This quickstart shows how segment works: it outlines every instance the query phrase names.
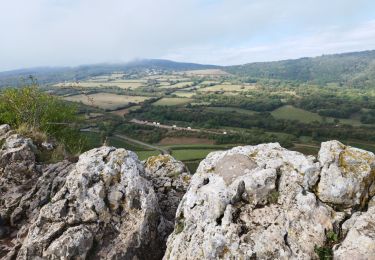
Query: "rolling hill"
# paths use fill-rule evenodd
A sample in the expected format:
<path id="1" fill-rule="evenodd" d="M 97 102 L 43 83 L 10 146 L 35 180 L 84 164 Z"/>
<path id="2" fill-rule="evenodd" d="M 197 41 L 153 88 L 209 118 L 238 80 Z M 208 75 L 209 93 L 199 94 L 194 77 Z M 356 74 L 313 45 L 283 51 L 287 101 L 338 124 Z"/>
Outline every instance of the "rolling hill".
<path id="1" fill-rule="evenodd" d="M 38 80 L 38 82 L 42 84 L 51 83 L 55 83 L 63 81 L 70 81 L 81 80 L 90 77 L 110 73 L 114 71 L 134 71 L 148 69 L 153 69 L 165 71 L 176 71 L 193 70 L 212 69 L 219 68 L 219 66 L 211 65 L 206 65 L 191 63 L 176 62 L 167 60 L 157 59 L 145 59 L 143 60 L 136 60 L 128 63 L 112 64 L 102 64 L 86 65 L 75 67 L 45 67 L 24 69 L 0 72 L 0 87 L 9 86 L 17 86 L 23 84 L 22 78 L 27 78 L 31 75 Z"/>
<path id="2" fill-rule="evenodd" d="M 257 78 L 261 78 L 287 80 L 295 80 L 303 82 L 311 82 L 319 84 L 324 84 L 332 82 L 346 84 L 357 87 L 364 86 L 375 86 L 375 50 L 367 51 L 347 53 L 341 54 L 327 55 L 311 58 L 303 58 L 292 60 L 286 60 L 271 62 L 261 62 L 225 67 L 226 71 L 236 75 Z"/>

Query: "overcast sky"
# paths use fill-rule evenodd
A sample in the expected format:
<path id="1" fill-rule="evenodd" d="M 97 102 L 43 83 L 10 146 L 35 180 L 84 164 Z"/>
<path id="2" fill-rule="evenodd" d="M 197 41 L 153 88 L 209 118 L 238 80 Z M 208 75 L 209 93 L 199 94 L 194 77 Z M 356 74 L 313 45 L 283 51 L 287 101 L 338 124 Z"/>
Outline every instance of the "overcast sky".
<path id="1" fill-rule="evenodd" d="M 256 61 L 266 61 L 360 50 L 375 49 L 375 0 L 131 0 L 0 0 L 0 71 L 20 68 L 40 66 L 70 66 L 106 62 L 123 62 L 138 58 L 160 58 L 209 64 L 229 65 L 246 63 Z"/>

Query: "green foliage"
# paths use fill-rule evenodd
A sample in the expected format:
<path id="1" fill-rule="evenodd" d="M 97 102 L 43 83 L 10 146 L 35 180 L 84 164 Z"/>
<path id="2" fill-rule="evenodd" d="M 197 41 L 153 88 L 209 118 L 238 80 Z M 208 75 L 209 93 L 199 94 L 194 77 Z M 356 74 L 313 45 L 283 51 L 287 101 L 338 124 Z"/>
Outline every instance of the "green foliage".
<path id="1" fill-rule="evenodd" d="M 11 125 L 16 128 L 23 124 L 28 126 L 33 129 L 39 129 L 48 133 L 53 133 L 62 129 L 61 125 L 73 123 L 76 119 L 76 107 L 62 101 L 56 97 L 40 91 L 36 85 L 28 86 L 18 89 L 6 89 L 0 98 L 0 120 Z"/>
<path id="2" fill-rule="evenodd" d="M 314 250 L 315 252 L 318 256 L 320 260 L 328 260 L 333 259 L 333 252 L 331 248 L 323 246 L 324 247 L 319 247 L 315 245 Z"/>
<path id="3" fill-rule="evenodd" d="M 327 232 L 326 236 L 328 240 L 329 241 L 333 242 L 337 242 L 338 240 L 338 234 L 331 230 Z"/>
<path id="4" fill-rule="evenodd" d="M 333 254 L 332 247 L 339 242 L 339 234 L 335 233 L 333 230 L 329 230 L 326 234 L 326 241 L 324 246 L 320 247 L 319 247 L 316 245 L 314 246 L 314 250 L 317 255 L 318 255 L 320 260 L 334 259 L 333 258 Z"/>
<path id="5" fill-rule="evenodd" d="M 79 133 L 78 129 L 74 129 L 74 124 L 78 122 L 76 107 L 61 100 L 57 97 L 41 91 L 33 79 L 31 84 L 18 89 L 12 88 L 7 89 L 0 95 L 0 122 L 11 125 L 15 129 L 19 129 L 27 135 L 35 136 L 35 134 L 41 135 L 46 134 L 57 139 L 59 142 L 64 144 L 66 150 L 74 153 L 79 152 L 84 147 L 84 142 Z"/>
<path id="6" fill-rule="evenodd" d="M 265 62 L 253 63 L 237 66 L 231 66 L 223 68 L 230 73 L 246 77 L 252 79 L 272 79 L 293 80 L 301 82 L 312 82 L 323 85 L 333 82 L 340 84 L 344 84 L 356 87 L 371 86 L 375 86 L 375 79 L 374 75 L 375 67 L 375 51 L 365 51 L 359 52 L 320 56 L 315 58 L 304 58 L 293 60 L 287 60 L 272 62 Z"/>

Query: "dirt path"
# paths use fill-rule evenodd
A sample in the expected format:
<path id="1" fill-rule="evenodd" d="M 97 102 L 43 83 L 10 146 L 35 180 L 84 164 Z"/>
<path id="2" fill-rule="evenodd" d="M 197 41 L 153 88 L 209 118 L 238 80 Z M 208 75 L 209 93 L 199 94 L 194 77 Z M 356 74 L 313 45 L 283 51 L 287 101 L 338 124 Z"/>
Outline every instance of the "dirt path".
<path id="1" fill-rule="evenodd" d="M 147 143 L 140 141 L 124 135 L 115 133 L 113 136 L 124 140 L 129 142 L 137 144 L 151 149 L 160 151 L 163 154 L 169 154 L 171 153 L 167 150 L 161 147 Z M 86 129 L 82 129 L 79 131 L 83 132 L 87 132 L 100 133 L 99 129 L 87 128 Z"/>

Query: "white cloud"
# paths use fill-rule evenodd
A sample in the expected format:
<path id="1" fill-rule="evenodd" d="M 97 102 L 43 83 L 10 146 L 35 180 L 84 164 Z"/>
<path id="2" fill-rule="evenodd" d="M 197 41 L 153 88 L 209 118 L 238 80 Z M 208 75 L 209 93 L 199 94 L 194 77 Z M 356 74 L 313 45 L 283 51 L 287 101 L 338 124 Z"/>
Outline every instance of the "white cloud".
<path id="1" fill-rule="evenodd" d="M 59 65 L 74 65 L 101 62 L 119 62 L 141 57 L 150 58 L 168 57 L 197 62 L 226 64 L 239 63 L 257 60 L 274 59 L 332 52 L 339 43 L 338 51 L 346 51 L 354 48 L 365 49 L 372 43 L 364 22 L 375 16 L 375 3 L 371 0 L 304 0 L 198 0 L 11 0 L 0 0 L 0 70 L 34 66 Z M 322 47 L 313 46 L 315 43 L 325 45 Z M 331 32 L 335 33 L 335 37 L 331 37 Z M 298 49 L 292 51 L 289 46 Z"/>
<path id="2" fill-rule="evenodd" d="M 346 28 L 335 27 L 324 30 L 313 32 L 308 35 L 302 36 L 288 37 L 272 43 L 257 45 L 253 45 L 249 47 L 245 45 L 234 47 L 226 47 L 216 48 L 213 46 L 196 46 L 192 48 L 185 48 L 177 49 L 166 55 L 163 58 L 181 61 L 193 61 L 203 63 L 211 63 L 225 65 L 241 64 L 260 61 L 269 61 L 322 55 L 323 54 L 328 54 L 375 49 L 375 20 L 350 28 Z"/>

